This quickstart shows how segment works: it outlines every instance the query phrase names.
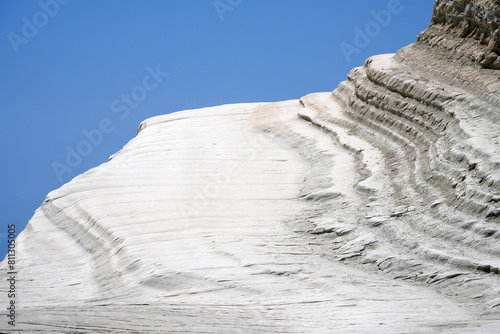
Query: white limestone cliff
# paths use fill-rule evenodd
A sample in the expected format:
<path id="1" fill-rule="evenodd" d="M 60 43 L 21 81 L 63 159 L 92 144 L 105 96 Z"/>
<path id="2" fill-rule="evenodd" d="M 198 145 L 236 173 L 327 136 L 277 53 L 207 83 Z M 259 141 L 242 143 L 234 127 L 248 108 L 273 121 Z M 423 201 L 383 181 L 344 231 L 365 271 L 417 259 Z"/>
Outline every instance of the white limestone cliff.
<path id="1" fill-rule="evenodd" d="M 149 119 L 140 124 L 137 136 L 106 163 L 83 174 L 50 193 L 17 240 L 19 305 L 16 330 L 49 333 L 85 332 L 250 333 L 500 333 L 500 75 L 497 64 L 500 3 L 495 0 L 437 1 L 430 28 L 419 35 L 417 42 L 394 54 L 371 57 L 331 93 L 317 93 L 286 102 L 229 105 L 181 112 Z M 6 260 L 0 264 L 0 279 L 5 280 Z"/>

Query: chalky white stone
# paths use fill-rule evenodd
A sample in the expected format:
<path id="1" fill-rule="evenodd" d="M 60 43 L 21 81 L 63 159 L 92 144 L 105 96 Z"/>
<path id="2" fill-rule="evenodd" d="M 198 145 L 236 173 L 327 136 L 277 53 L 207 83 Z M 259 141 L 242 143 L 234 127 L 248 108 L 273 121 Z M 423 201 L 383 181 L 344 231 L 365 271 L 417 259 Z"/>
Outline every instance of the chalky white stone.
<path id="1" fill-rule="evenodd" d="M 481 5 L 499 11 L 498 1 L 474 0 L 468 12 L 459 1 L 437 1 L 432 26 L 419 36 L 419 41 L 393 54 L 374 56 L 357 68 L 331 93 L 317 93 L 286 102 L 229 105 L 174 113 L 149 119 L 140 124 L 138 135 L 106 163 L 83 174 L 49 194 L 17 240 L 18 292 L 17 330 L 50 333 L 84 332 L 245 333 L 499 333 L 500 324 L 500 137 L 500 74 L 497 70 L 495 32 L 482 40 L 475 35 L 491 26 L 481 24 L 482 14 L 473 15 L 468 24 L 453 25 Z M 459 41 L 488 54 L 489 60 L 459 45 Z M 6 260 L 0 264 L 0 280 L 6 280 Z M 5 286 L 0 285 L 0 295 L 6 295 Z M 455 19 L 447 23 L 445 12 Z M 9 329 L 3 320 L 0 328 Z"/>

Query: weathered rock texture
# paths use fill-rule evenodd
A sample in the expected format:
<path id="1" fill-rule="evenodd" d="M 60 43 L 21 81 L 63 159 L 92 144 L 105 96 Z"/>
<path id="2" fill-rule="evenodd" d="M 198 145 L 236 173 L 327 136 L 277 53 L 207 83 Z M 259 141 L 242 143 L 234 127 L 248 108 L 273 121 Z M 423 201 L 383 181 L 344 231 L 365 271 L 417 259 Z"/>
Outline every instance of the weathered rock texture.
<path id="1" fill-rule="evenodd" d="M 500 1 L 496 0 L 437 0 L 435 5 L 430 28 L 418 36 L 418 40 L 425 42 L 432 46 L 438 46 L 447 50 L 456 52 L 459 56 L 465 56 L 484 67 L 498 69 L 500 68 Z"/>
<path id="2" fill-rule="evenodd" d="M 430 29 L 420 34 L 417 42 L 392 55 L 378 55 L 367 60 L 364 67 L 354 69 L 333 93 L 314 93 L 297 100 L 265 104 L 239 104 L 176 113 L 146 120 L 139 128 L 138 135 L 105 164 L 91 170 L 49 194 L 17 241 L 19 266 L 18 329 L 46 332 L 81 332 L 286 333 L 500 333 L 500 73 L 498 69 L 498 1 L 470 1 L 437 1 Z M 5 260 L 1 265 L 1 278 L 5 279 Z"/>

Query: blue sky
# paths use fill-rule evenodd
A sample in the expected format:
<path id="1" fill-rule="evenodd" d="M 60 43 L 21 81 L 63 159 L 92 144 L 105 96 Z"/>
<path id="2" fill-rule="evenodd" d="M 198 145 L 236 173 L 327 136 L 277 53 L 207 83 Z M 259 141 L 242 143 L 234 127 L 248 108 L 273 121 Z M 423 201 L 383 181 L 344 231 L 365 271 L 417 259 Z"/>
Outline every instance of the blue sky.
<path id="1" fill-rule="evenodd" d="M 0 257 L 6 254 L 7 224 L 16 224 L 18 233 L 22 230 L 48 193 L 80 174 L 103 163 L 135 136 L 138 125 L 144 119 L 181 110 L 241 102 L 267 102 L 296 99 L 313 92 L 332 91 L 346 76 L 351 68 L 362 65 L 365 59 L 372 55 L 393 52 L 415 41 L 416 35 L 427 27 L 430 21 L 434 0 L 367 0 L 345 1 L 323 0 L 112 0 L 42 0 L 38 1 L 0 0 L 0 98 L 2 125 L 0 133 L 1 175 L 1 190 Z"/>

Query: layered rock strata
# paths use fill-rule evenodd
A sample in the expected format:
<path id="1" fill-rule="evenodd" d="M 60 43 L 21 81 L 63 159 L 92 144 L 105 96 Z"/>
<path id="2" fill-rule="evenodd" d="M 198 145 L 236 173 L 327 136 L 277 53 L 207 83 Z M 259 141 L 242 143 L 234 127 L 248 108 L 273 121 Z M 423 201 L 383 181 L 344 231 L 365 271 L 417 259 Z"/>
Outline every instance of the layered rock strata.
<path id="1" fill-rule="evenodd" d="M 496 0 L 437 0 L 434 9 L 430 27 L 424 32 L 418 36 L 418 40 L 427 43 L 432 46 L 442 48 L 455 53 L 460 57 L 465 56 L 483 67 L 496 69 L 500 69 L 500 2 Z"/>
<path id="2" fill-rule="evenodd" d="M 275 333 L 382 333 L 411 332 L 496 333 L 500 327 L 500 79 L 497 61 L 498 1 L 437 1 L 430 28 L 419 35 L 418 41 L 394 54 L 371 57 L 331 93 L 317 93 L 286 102 L 230 105 L 181 112 L 149 119 L 140 124 L 137 136 L 106 163 L 83 174 L 49 195 L 17 240 L 19 269 L 18 328 L 31 332 L 65 332 Z M 1 278 L 5 279 L 6 261 L 1 264 Z"/>

